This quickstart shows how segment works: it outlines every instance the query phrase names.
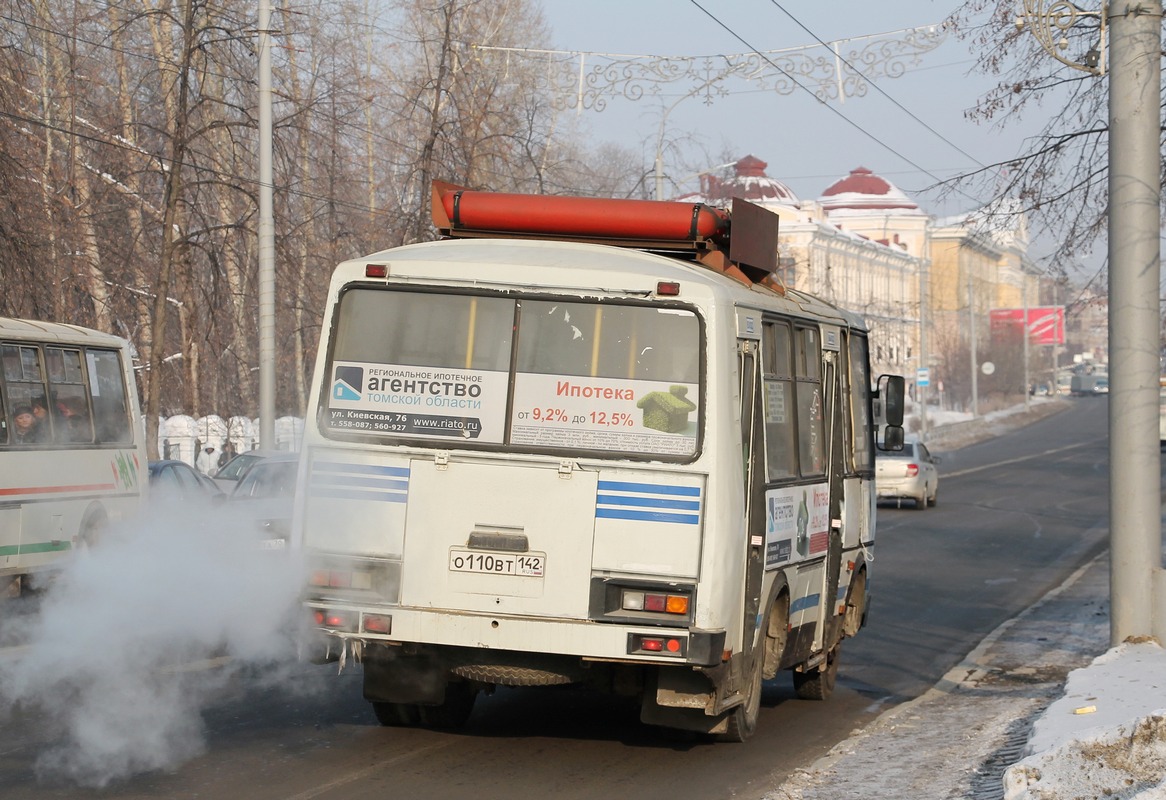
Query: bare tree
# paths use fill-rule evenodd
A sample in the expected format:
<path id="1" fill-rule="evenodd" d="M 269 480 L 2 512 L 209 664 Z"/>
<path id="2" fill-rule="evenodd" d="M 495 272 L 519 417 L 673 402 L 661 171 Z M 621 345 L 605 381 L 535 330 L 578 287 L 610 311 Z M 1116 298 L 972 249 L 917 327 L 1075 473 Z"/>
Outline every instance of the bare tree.
<path id="1" fill-rule="evenodd" d="M 1046 53 L 1035 36 L 1016 25 L 1018 10 L 1014 0 L 972 0 L 961 5 L 949 20 L 959 36 L 971 42 L 980 56 L 976 69 L 997 78 L 998 82 L 966 115 L 977 123 L 1005 127 L 1036 118 L 1041 120 L 1039 132 L 1026 140 L 1017 156 L 947 181 L 948 190 L 967 187 L 996 198 L 1020 198 L 1022 210 L 1047 232 L 1048 238 L 1059 243 L 1053 263 L 1058 264 L 1090 250 L 1105 229 L 1107 202 L 1107 159 L 1108 131 L 1105 80 L 1061 64 Z M 1087 18 L 1067 32 L 1066 55 L 1081 56 L 1100 42 L 1096 19 Z"/>

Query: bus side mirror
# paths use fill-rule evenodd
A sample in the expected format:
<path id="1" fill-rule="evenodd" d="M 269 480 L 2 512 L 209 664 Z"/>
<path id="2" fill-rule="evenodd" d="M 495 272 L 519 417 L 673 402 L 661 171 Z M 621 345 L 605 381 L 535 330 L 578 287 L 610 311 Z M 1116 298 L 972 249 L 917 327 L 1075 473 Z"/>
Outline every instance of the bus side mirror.
<path id="1" fill-rule="evenodd" d="M 876 442 L 878 449 L 885 451 L 902 451 L 904 444 L 904 430 L 902 426 L 894 426 L 888 425 L 882 432 L 882 437 L 881 441 Z"/>
<path id="2" fill-rule="evenodd" d="M 905 382 L 903 376 L 884 374 L 879 377 L 875 397 L 879 399 L 883 417 L 880 422 L 889 426 L 901 427 L 903 423 L 905 404 Z"/>

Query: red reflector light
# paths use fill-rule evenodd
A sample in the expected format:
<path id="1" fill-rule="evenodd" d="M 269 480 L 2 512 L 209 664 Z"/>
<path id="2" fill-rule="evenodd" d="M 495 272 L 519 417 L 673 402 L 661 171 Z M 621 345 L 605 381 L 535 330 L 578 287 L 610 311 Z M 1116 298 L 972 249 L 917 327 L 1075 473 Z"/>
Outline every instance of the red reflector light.
<path id="1" fill-rule="evenodd" d="M 912 463 L 907 465 L 907 473 L 908 477 L 913 477 L 917 475 L 919 471 L 919 468 L 917 464 Z"/>
<path id="2" fill-rule="evenodd" d="M 647 651 L 662 651 L 664 647 L 664 643 L 662 639 L 650 638 L 642 638 L 640 644 L 641 649 Z"/>
<path id="3" fill-rule="evenodd" d="M 676 653 L 680 652 L 681 646 L 679 640 L 675 639 L 669 639 L 666 644 L 666 647 L 669 652 Z"/>
<path id="4" fill-rule="evenodd" d="M 387 634 L 391 633 L 391 624 L 392 620 L 391 616 L 377 615 L 366 614 L 363 618 L 363 629 L 368 632 L 375 633 Z"/>
<path id="5" fill-rule="evenodd" d="M 314 610 L 313 615 L 314 621 L 316 625 L 323 625 L 325 620 L 325 613 L 321 610 Z"/>
<path id="6" fill-rule="evenodd" d="M 347 613 L 330 611 L 324 613 L 323 627 L 341 630 L 353 630 L 353 624 L 354 620 L 353 616 Z"/>
<path id="7" fill-rule="evenodd" d="M 672 297 L 680 295 L 680 287 L 678 282 L 664 282 L 662 281 L 657 283 L 656 294 L 659 296 L 665 296 Z"/>
<path id="8" fill-rule="evenodd" d="M 667 600 L 665 594 L 646 594 L 644 598 L 644 611 L 665 612 Z"/>
<path id="9" fill-rule="evenodd" d="M 388 265 L 371 265 L 366 265 L 365 274 L 366 278 L 385 278 L 388 274 Z"/>

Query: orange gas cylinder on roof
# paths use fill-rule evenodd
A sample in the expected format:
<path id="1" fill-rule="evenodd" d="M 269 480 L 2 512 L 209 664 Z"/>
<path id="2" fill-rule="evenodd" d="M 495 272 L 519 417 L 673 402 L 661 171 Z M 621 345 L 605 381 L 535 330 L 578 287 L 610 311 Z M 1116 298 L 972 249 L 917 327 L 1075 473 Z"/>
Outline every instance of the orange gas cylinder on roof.
<path id="1" fill-rule="evenodd" d="M 727 235 L 730 216 L 725 212 L 700 203 L 693 203 L 500 193 L 471 190 L 449 184 L 434 182 L 435 195 L 445 219 L 439 220 L 437 202 L 434 208 L 434 216 L 439 228 L 567 236 L 590 237 L 601 239 L 684 240 L 711 239 Z"/>

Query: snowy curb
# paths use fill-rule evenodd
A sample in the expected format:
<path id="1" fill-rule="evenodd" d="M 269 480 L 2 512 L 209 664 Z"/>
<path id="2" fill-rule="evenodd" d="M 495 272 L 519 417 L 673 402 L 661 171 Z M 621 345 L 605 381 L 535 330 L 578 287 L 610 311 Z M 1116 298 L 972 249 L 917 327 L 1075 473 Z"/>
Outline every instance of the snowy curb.
<path id="1" fill-rule="evenodd" d="M 1063 696 L 1049 706 L 1033 727 L 1024 759 L 1009 768 L 1004 775 L 1005 800 L 1048 800 L 1071 796 L 1119 797 L 1128 800 L 1166 800 L 1166 651 L 1154 641 L 1126 642 L 1097 657 L 1089 667 L 1069 673 Z"/>

